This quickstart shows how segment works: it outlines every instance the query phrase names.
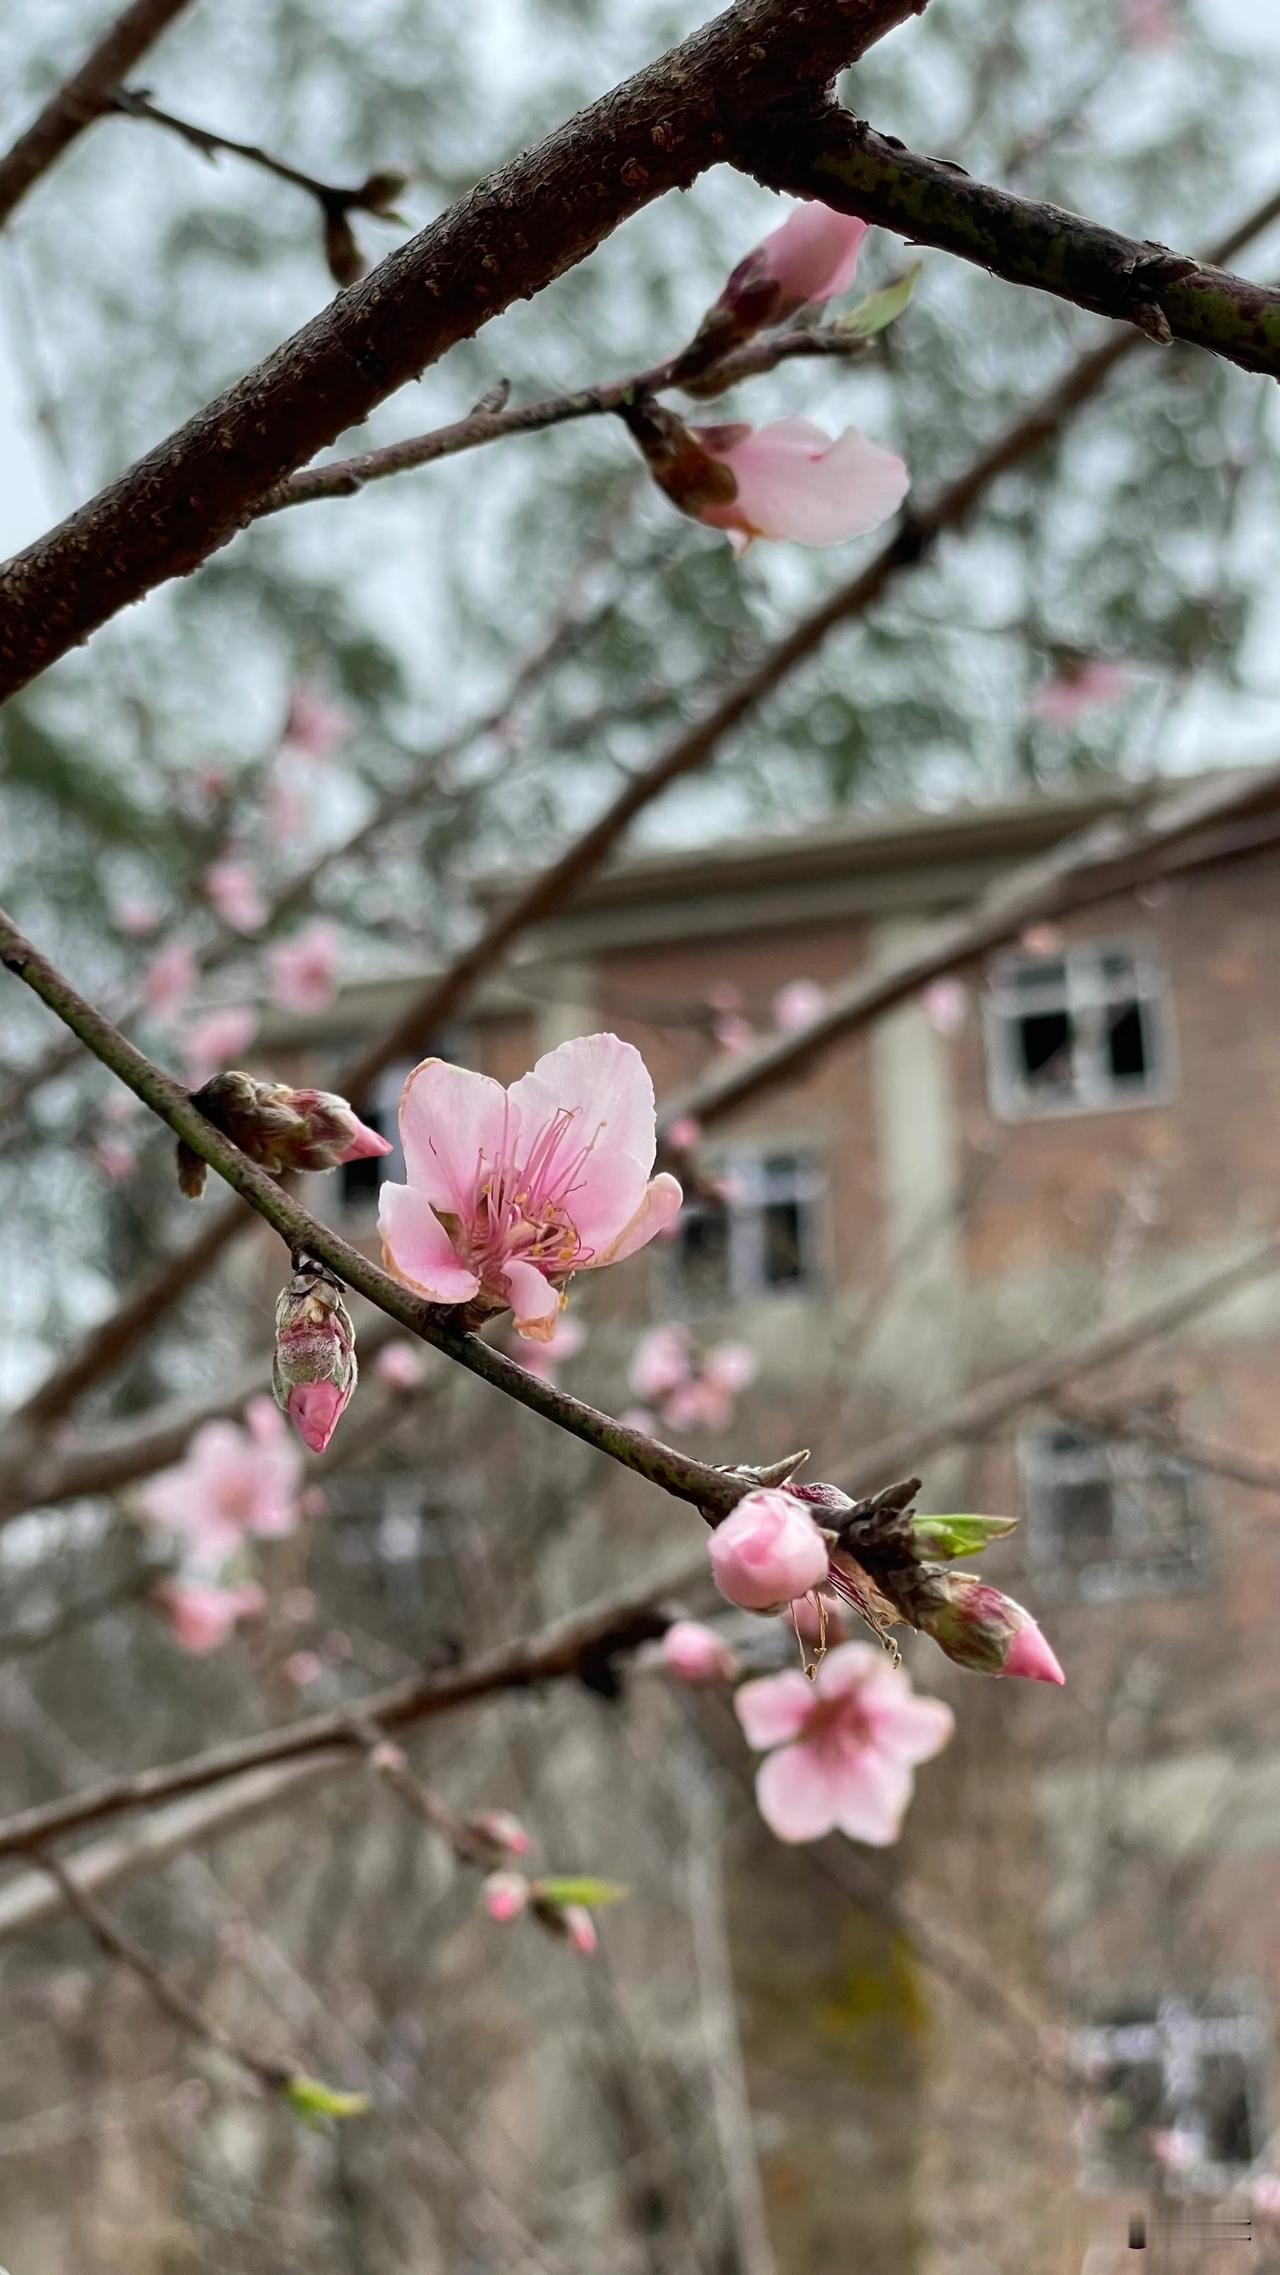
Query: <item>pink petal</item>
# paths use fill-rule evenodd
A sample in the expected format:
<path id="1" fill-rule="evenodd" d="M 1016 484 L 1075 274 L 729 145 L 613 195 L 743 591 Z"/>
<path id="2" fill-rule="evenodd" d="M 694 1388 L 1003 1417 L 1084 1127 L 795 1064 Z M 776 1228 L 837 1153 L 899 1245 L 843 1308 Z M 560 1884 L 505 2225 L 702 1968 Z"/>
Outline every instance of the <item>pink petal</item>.
<path id="1" fill-rule="evenodd" d="M 758 1750 L 776 1747 L 796 1738 L 804 1727 L 814 1701 L 814 1688 L 797 1668 L 776 1675 L 759 1678 L 743 1684 L 735 1693 L 734 1706 L 748 1744 Z"/>
<path id="2" fill-rule="evenodd" d="M 1034 1620 L 1029 1619 L 1014 1637 L 999 1671 L 1003 1676 L 1020 1676 L 1057 1685 L 1065 1685 L 1065 1674 L 1054 1652 Z"/>
<path id="3" fill-rule="evenodd" d="M 911 1772 L 908 1768 L 869 1747 L 841 1761 L 830 1774 L 834 1798 L 834 1821 L 841 1832 L 871 1846 L 890 1845 L 898 1836 L 912 1788 Z"/>
<path id="4" fill-rule="evenodd" d="M 853 278 L 861 246 L 869 225 L 855 217 L 839 213 L 813 200 L 797 207 L 780 226 L 764 239 L 757 251 L 767 274 L 773 277 L 789 300 L 798 305 L 821 302 L 847 289 Z"/>
<path id="5" fill-rule="evenodd" d="M 413 1187 L 384 1182 L 379 1191 L 379 1226 L 386 1265 L 397 1277 L 433 1301 L 450 1305 L 466 1302 L 479 1292 L 480 1280 L 460 1262 L 447 1233 L 423 1193 Z"/>
<path id="6" fill-rule="evenodd" d="M 400 1129 L 409 1183 L 436 1206 L 470 1223 L 478 1186 L 496 1161 L 511 1159 L 519 1138 L 519 1117 L 502 1085 L 487 1077 L 440 1059 L 427 1059 L 413 1070 L 406 1081 L 400 1104 Z"/>
<path id="7" fill-rule="evenodd" d="M 555 1333 L 560 1311 L 560 1297 L 536 1266 L 527 1262 L 513 1261 L 505 1265 L 502 1276 L 510 1299 L 516 1333 L 539 1342 L 549 1342 Z"/>
<path id="8" fill-rule="evenodd" d="M 835 543 L 878 527 L 898 508 L 910 481 L 904 462 L 850 427 L 834 440 L 808 420 L 784 419 L 756 431 L 723 455 L 738 483 L 738 495 L 727 504 L 705 507 L 699 517 L 714 526 L 816 545 Z"/>
<path id="9" fill-rule="evenodd" d="M 314 1452 L 323 1452 L 332 1438 L 339 1418 L 347 1402 L 347 1393 L 331 1382 L 317 1382 L 311 1384 L 295 1385 L 290 1392 L 288 1404 L 289 1415 L 305 1444 Z"/>
<path id="10" fill-rule="evenodd" d="M 826 1700 L 860 1692 L 865 1684 L 886 1666 L 885 1655 L 880 1648 L 863 1641 L 851 1641 L 831 1650 L 823 1660 L 815 1685 L 817 1695 Z"/>
<path id="11" fill-rule="evenodd" d="M 605 1248 L 629 1222 L 640 1205 L 656 1149 L 656 1116 L 652 1080 L 638 1050 L 608 1032 L 568 1041 L 540 1057 L 531 1073 L 512 1085 L 510 1096 L 520 1115 L 523 1147 L 527 1150 L 536 1130 L 549 1128 L 557 1113 L 572 1113 L 575 1125 L 559 1151 L 567 1160 L 580 1148 L 591 1148 L 575 1173 L 566 1209 L 586 1248 Z"/>
<path id="12" fill-rule="evenodd" d="M 390 1141 L 353 1115 L 354 1133 L 345 1149 L 339 1156 L 339 1165 L 363 1158 L 382 1157 L 390 1154 L 394 1149 Z"/>
<path id="13" fill-rule="evenodd" d="M 954 1714 L 943 1701 L 914 1695 L 904 1675 L 886 1666 L 883 1676 L 874 1677 L 863 1693 L 863 1706 L 877 1746 L 883 1753 L 907 1765 L 930 1760 L 947 1745 L 954 1732 Z"/>
<path id="14" fill-rule="evenodd" d="M 674 1223 L 683 1201 L 683 1193 L 679 1182 L 667 1172 L 662 1172 L 647 1185 L 639 1207 L 608 1248 L 591 1258 L 584 1269 L 625 1260 Z"/>
<path id="15" fill-rule="evenodd" d="M 770 1754 L 757 1771 L 756 1794 L 761 1814 L 778 1839 L 792 1844 L 817 1839 L 830 1832 L 836 1824 L 836 1799 L 826 1765 L 813 1749 L 797 1743 Z"/>

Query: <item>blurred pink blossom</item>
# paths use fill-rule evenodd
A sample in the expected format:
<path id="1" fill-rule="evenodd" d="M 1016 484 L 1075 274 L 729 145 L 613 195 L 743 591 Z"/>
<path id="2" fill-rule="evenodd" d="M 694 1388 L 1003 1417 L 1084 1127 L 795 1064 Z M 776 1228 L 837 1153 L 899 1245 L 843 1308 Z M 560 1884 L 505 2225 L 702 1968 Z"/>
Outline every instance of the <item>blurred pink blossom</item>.
<path id="1" fill-rule="evenodd" d="M 968 1007 L 968 991 L 963 982 L 950 977 L 939 977 L 923 991 L 922 1000 L 927 1017 L 935 1032 L 946 1038 L 956 1035 L 964 1025 Z"/>
<path id="2" fill-rule="evenodd" d="M 733 1396 L 752 1383 L 758 1372 L 758 1360 L 752 1348 L 744 1343 L 730 1341 L 712 1346 L 703 1359 L 703 1375 L 717 1389 Z"/>
<path id="3" fill-rule="evenodd" d="M 629 1387 L 643 1400 L 660 1400 L 684 1384 L 690 1376 L 689 1330 L 682 1323 L 668 1322 L 653 1327 L 642 1335 L 634 1351 L 628 1372 Z"/>
<path id="4" fill-rule="evenodd" d="M 532 1847 L 531 1837 L 522 1822 L 511 1812 L 496 1809 L 481 1811 L 466 1820 L 467 1829 L 495 1847 L 513 1855 L 527 1855 Z"/>
<path id="5" fill-rule="evenodd" d="M 651 1178 L 657 1136 L 652 1082 L 638 1050 L 609 1033 L 571 1040 L 541 1057 L 531 1072 L 506 1089 L 492 1079 L 438 1059 L 425 1060 L 409 1077 L 401 1100 L 400 1125 L 409 1182 L 381 1185 L 379 1215 L 385 1258 L 398 1277 L 437 1303 L 511 1310 L 518 1335 L 548 1342 L 559 1318 L 562 1286 L 573 1272 L 618 1262 L 644 1247 L 681 1207 L 681 1186 L 666 1172 Z"/>
<path id="6" fill-rule="evenodd" d="M 351 733 L 354 723 L 351 714 L 338 704 L 331 702 L 304 684 L 299 684 L 291 690 L 281 742 L 313 758 L 324 759 L 337 744 Z"/>
<path id="7" fill-rule="evenodd" d="M 676 1387 L 669 1395 L 662 1406 L 662 1418 L 667 1425 L 676 1430 L 702 1428 L 715 1432 L 724 1431 L 732 1417 L 732 1398 L 703 1373 Z"/>
<path id="8" fill-rule="evenodd" d="M 1059 927 L 1050 923 L 1028 925 L 1021 934 L 1019 943 L 1024 952 L 1031 955 L 1055 955 L 1063 946 L 1063 935 Z"/>
<path id="9" fill-rule="evenodd" d="M 121 1139 L 104 1135 L 92 1149 L 92 1159 L 110 1183 L 120 1183 L 132 1176 L 137 1167 L 137 1157 L 132 1147 Z"/>
<path id="10" fill-rule="evenodd" d="M 835 439 L 807 419 L 786 417 L 756 430 L 742 423 L 691 429 L 703 452 L 728 471 L 736 487 L 728 499 L 703 496 L 688 509 L 707 525 L 724 531 L 739 554 L 757 537 L 788 539 L 811 545 L 830 545 L 871 531 L 888 519 L 903 501 L 909 482 L 905 462 L 848 427 Z"/>
<path id="11" fill-rule="evenodd" d="M 265 801 L 267 822 L 273 842 L 286 847 L 294 845 L 306 835 L 313 804 L 309 785 L 304 786 L 286 751 L 272 762 L 267 772 Z"/>
<path id="12" fill-rule="evenodd" d="M 154 933 L 160 921 L 160 912 L 154 903 L 141 897 L 130 897 L 121 900 L 115 907 L 113 912 L 115 924 L 118 930 L 132 937 L 142 938 Z"/>
<path id="13" fill-rule="evenodd" d="M 226 1068 L 243 1052 L 257 1029 L 257 1015 L 250 1007 L 228 1006 L 207 1013 L 188 1028 L 183 1039 L 188 1080 L 192 1088 L 199 1088 L 216 1073 Z"/>
<path id="14" fill-rule="evenodd" d="M 727 1683 L 732 1680 L 737 1670 L 737 1661 L 731 1648 L 712 1628 L 694 1621 L 675 1621 L 667 1630 L 662 1643 L 663 1662 L 667 1672 L 680 1681 L 693 1686 Z"/>
<path id="15" fill-rule="evenodd" d="M 226 858 L 212 863 L 202 877 L 203 892 L 215 911 L 228 926 L 239 932 L 248 933 L 257 931 L 265 921 L 267 909 L 260 885 L 247 864 L 234 858 Z"/>
<path id="16" fill-rule="evenodd" d="M 491 1920 L 505 1925 L 515 1919 L 527 1906 L 530 1895 L 529 1883 L 523 1875 L 512 1871 L 500 1871 L 488 1875 L 482 1884 L 481 1895 L 484 1906 Z"/>
<path id="17" fill-rule="evenodd" d="M 529 1343 L 521 1357 L 521 1363 L 527 1371 L 547 1382 L 554 1382 L 560 1366 L 575 1357 L 586 1344 L 586 1331 L 579 1321 L 562 1313 L 554 1326 L 551 1336 L 544 1341 Z"/>
<path id="18" fill-rule="evenodd" d="M 583 1905 L 568 1904 L 561 1907 L 560 1914 L 561 1923 L 573 1950 L 582 1956 L 593 1956 L 598 1948 L 598 1932 L 591 1911 Z"/>
<path id="19" fill-rule="evenodd" d="M 254 1400 L 245 1429 L 225 1420 L 207 1422 L 194 1433 L 183 1461 L 143 1484 L 137 1497 L 147 1517 L 173 1531 L 187 1543 L 200 1563 L 215 1569 L 247 1533 L 276 1538 L 295 1530 L 301 1457 L 270 1399 Z"/>
<path id="20" fill-rule="evenodd" d="M 319 918 L 293 939 L 279 944 L 266 951 L 274 999 L 280 1009 L 301 1014 L 317 1013 L 326 1009 L 336 996 L 338 947 L 335 927 Z"/>
<path id="21" fill-rule="evenodd" d="M 1116 701 L 1126 693 L 1132 684 L 1132 670 L 1124 664 L 1097 659 L 1083 659 L 1063 666 L 1032 695 L 1029 706 L 1032 715 L 1051 725 L 1066 728 L 1072 726 L 1091 708 Z"/>
<path id="22" fill-rule="evenodd" d="M 1179 43 L 1182 30 L 1173 0 L 1125 0 L 1125 15 L 1127 36 L 1131 46 L 1155 50 L 1169 50 Z"/>
<path id="23" fill-rule="evenodd" d="M 772 1014 L 775 1027 L 784 1032 L 794 1032 L 812 1023 L 825 1009 L 828 992 L 814 980 L 801 977 L 788 982 L 777 992 L 773 1000 Z"/>
<path id="24" fill-rule="evenodd" d="M 192 1654 L 205 1655 L 224 1644 L 240 1620 L 261 1611 L 265 1600 L 261 1588 L 252 1583 L 226 1588 L 210 1582 L 177 1578 L 160 1582 L 152 1597 L 179 1646 Z"/>
<path id="25" fill-rule="evenodd" d="M 669 1126 L 665 1134 L 670 1147 L 677 1152 L 685 1152 L 696 1146 L 702 1136 L 702 1125 L 696 1117 L 686 1115 L 677 1117 Z"/>
<path id="26" fill-rule="evenodd" d="M 1265 2173 L 1254 2180 L 1250 2192 L 1250 2200 L 1254 2211 L 1264 2220 L 1280 2225 L 1280 2176 Z"/>
<path id="27" fill-rule="evenodd" d="M 324 1674 L 324 1665 L 322 1660 L 315 1652 L 300 1650 L 289 1655 L 284 1662 L 282 1671 L 286 1679 L 297 1688 L 309 1687 Z"/>
<path id="28" fill-rule="evenodd" d="M 195 980 L 195 961 L 191 948 L 184 942 L 174 941 L 159 950 L 146 967 L 142 982 L 142 992 L 145 1006 L 157 1020 L 169 1020 L 185 1003 Z"/>
<path id="29" fill-rule="evenodd" d="M 781 1488 L 767 1488 L 747 1493 L 711 1533 L 709 1552 L 715 1584 L 731 1603 L 755 1611 L 769 1611 L 808 1593 L 829 1577 L 829 1545 L 803 1504 Z"/>
<path id="30" fill-rule="evenodd" d="M 417 1344 L 404 1340 L 397 1340 L 384 1347 L 374 1362 L 374 1370 L 377 1377 L 385 1386 L 398 1392 L 409 1392 L 419 1387 L 425 1377 L 425 1369 Z"/>
<path id="31" fill-rule="evenodd" d="M 1187 2173 L 1200 2159 L 1200 2145 L 1195 2134 L 1185 2129 L 1173 2128 L 1153 2133 L 1151 2137 L 1151 2147 L 1154 2158 L 1165 2170 L 1177 2174 Z"/>
<path id="32" fill-rule="evenodd" d="M 828 1653 L 812 1682 L 795 1670 L 749 1682 L 739 1689 L 733 1702 L 749 1744 L 757 1750 L 771 1749 L 757 1774 L 757 1797 L 762 1816 L 779 1839 L 793 1843 L 815 1840 L 836 1829 L 869 1845 L 888 1845 L 897 1838 L 913 1786 L 913 1766 L 936 1755 L 949 1740 L 954 1724 L 951 1709 L 941 1702 L 916 1696 L 904 1671 L 894 1667 L 881 1649 L 856 1641 Z"/>
<path id="33" fill-rule="evenodd" d="M 729 1055 L 736 1055 L 750 1049 L 756 1040 L 755 1032 L 750 1023 L 740 1015 L 732 1013 L 718 1015 L 713 1024 L 714 1039 L 721 1050 Z"/>

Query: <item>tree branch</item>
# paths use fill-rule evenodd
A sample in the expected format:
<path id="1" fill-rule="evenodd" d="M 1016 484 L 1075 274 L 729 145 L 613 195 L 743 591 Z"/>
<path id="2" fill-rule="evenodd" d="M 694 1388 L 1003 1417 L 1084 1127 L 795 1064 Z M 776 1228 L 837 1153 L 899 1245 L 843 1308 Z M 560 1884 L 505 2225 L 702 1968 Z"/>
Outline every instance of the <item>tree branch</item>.
<path id="1" fill-rule="evenodd" d="M 661 1588 L 628 1595 L 569 1618 L 537 1634 L 498 1647 L 470 1662 L 412 1677 L 349 1706 L 308 1717 L 283 1728 L 211 1748 L 187 1760 L 113 1779 L 75 1795 L 30 1809 L 0 1823 L 0 1857 L 38 1857 L 45 1844 L 136 1810 L 178 1800 L 274 1765 L 295 1765 L 319 1756 L 359 1760 L 366 1749 L 368 1729 L 386 1733 L 447 1714 L 482 1697 L 585 1675 L 605 1662 L 663 1634 L 674 1616 L 661 1607 L 671 1582 Z"/>
<path id="2" fill-rule="evenodd" d="M 670 188 L 684 187 L 724 154 L 733 113 L 774 109 L 780 87 L 819 90 L 877 39 L 920 8 L 919 0 L 839 0 L 819 8 L 796 9 L 786 0 L 739 0 L 737 4 L 503 168 L 334 302 L 260 366 L 218 397 L 95 498 L 13 561 L 0 579 L 0 699 L 15 692 L 123 608 L 169 578 L 190 572 L 244 525 L 265 493 L 517 298 L 534 295 L 590 253 L 619 223 Z"/>
<path id="3" fill-rule="evenodd" d="M 58 90 L 0 162 L 0 228 L 30 189 L 87 127 L 111 110 L 119 82 L 189 4 L 191 0 L 133 0 L 93 47 L 73 76 Z"/>
<path id="4" fill-rule="evenodd" d="M 916 508 L 907 524 L 884 543 L 869 563 L 802 620 L 723 696 L 703 721 L 682 735 L 622 791 L 611 807 L 509 906 L 495 915 L 478 940 L 447 973 L 429 983 L 389 1037 L 336 1079 L 359 1099 L 359 1083 L 429 1039 L 445 1004 L 451 1012 L 498 961 L 522 929 L 548 914 L 607 857 L 637 814 L 671 782 L 711 757 L 732 730 L 834 631 L 864 615 L 898 574 L 918 564 L 943 532 L 958 526 L 1001 477 L 1034 455 L 1077 410 L 1096 397 L 1113 370 L 1144 344 L 1141 334 L 1117 332 L 1079 359 L 929 504 Z M 228 1203 L 194 1240 L 130 1293 L 13 1417 L 20 1423 L 46 1422 L 63 1414 L 100 1376 L 116 1366 L 165 1313 L 209 1269 L 253 1220 Z M 1279 189 L 1228 231 L 1207 257 L 1225 261 L 1280 216 Z"/>
<path id="5" fill-rule="evenodd" d="M 856 972 L 831 994 L 823 1009 L 805 1025 L 767 1037 L 761 1044 L 714 1067 L 663 1105 L 663 1128 L 686 1116 L 710 1125 L 801 1068 L 818 1050 L 861 1030 L 937 978 L 970 965 L 1018 937 L 1029 923 L 1054 919 L 1147 882 L 1164 873 L 1177 846 L 1211 825 L 1280 804 L 1279 764 L 1203 781 L 1147 803 L 1136 814 L 1111 816 L 1093 824 L 993 885 L 966 914 L 933 926 L 911 948 Z"/>
<path id="6" fill-rule="evenodd" d="M 831 104 L 790 119 L 743 116 L 730 153 L 769 188 L 809 197 L 974 263 L 1011 283 L 1043 290 L 1079 306 L 1132 325 L 1162 345 L 1180 338 L 1252 371 L 1280 377 L 1280 294 L 1149 241 L 1136 241 L 1054 205 L 1038 203 L 973 180 L 956 164 L 918 155 Z"/>

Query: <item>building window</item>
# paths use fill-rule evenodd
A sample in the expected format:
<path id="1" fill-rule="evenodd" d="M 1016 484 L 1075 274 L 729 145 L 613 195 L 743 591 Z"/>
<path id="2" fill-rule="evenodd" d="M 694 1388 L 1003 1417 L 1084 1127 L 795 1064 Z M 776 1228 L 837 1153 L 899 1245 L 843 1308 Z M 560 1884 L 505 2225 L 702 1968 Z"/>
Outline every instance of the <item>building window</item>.
<path id="1" fill-rule="evenodd" d="M 1004 1119 L 1016 1120 L 1158 1102 L 1170 1097 L 1173 1080 L 1172 1016 L 1166 980 L 1147 951 L 1131 945 L 1084 943 L 1056 955 L 1023 955 L 1002 961 L 993 972 L 984 1001 L 992 1108 Z"/>
<path id="2" fill-rule="evenodd" d="M 405 1061 L 385 1071 L 376 1082 L 372 1093 L 356 1108 L 362 1119 L 393 1144 L 391 1154 L 361 1158 L 343 1165 L 337 1173 L 339 1181 L 339 1203 L 343 1218 L 365 1220 L 376 1212 L 380 1185 L 385 1181 L 406 1182 L 406 1171 L 399 1137 L 398 1116 L 400 1098 L 406 1078 L 416 1061 Z"/>
<path id="3" fill-rule="evenodd" d="M 1163 1448 L 1137 1439 L 1109 1439 L 1067 1423 L 1026 1434 L 1019 1446 L 1029 1560 L 1044 1586 L 1095 1598 L 1182 1588 L 1195 1581 L 1201 1567 L 1203 1526 L 1192 1470 Z"/>
<path id="4" fill-rule="evenodd" d="M 812 1156 L 799 1152 L 735 1148 L 718 1157 L 708 1174 L 723 1185 L 723 1198 L 717 1203 L 691 1197 L 681 1211 L 675 1242 L 676 1266 L 683 1295 L 703 1305 L 746 1300 L 766 1293 L 802 1290 L 818 1282 L 821 1256 L 820 1215 L 824 1192 L 823 1174 Z"/>
<path id="5" fill-rule="evenodd" d="M 1162 2170 L 1175 2185 L 1179 2177 L 1197 2189 L 1225 2189 L 1257 2156 L 1264 2137 L 1260 2081 L 1266 2038 L 1259 2018 L 1246 2014 L 1215 2015 L 1197 2012 L 1181 2000 L 1169 1999 L 1156 2009 L 1075 2034 L 1074 2056 L 1089 2096 L 1084 2137 L 1085 2186 L 1098 2190 L 1147 2185 Z"/>

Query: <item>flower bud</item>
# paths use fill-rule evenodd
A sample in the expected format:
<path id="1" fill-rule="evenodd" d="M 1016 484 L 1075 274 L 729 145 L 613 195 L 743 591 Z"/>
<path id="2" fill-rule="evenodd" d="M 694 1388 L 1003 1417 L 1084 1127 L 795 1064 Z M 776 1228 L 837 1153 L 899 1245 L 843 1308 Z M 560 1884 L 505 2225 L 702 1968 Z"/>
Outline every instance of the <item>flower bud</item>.
<path id="1" fill-rule="evenodd" d="M 347 1101 L 335 1094 L 259 1080 L 241 1070 L 232 1069 L 218 1073 L 192 1094 L 191 1103 L 257 1164 L 276 1176 L 289 1171 L 322 1172 L 360 1158 L 386 1155 L 392 1151 L 391 1143 L 361 1121 Z M 178 1149 L 179 1179 L 183 1191 L 196 1198 L 203 1187 L 206 1167 L 196 1154 L 180 1140 Z"/>
<path id="2" fill-rule="evenodd" d="M 488 1875 L 482 1885 L 482 1899 L 489 1917 L 502 1925 L 515 1919 L 527 1906 L 530 1895 L 530 1884 L 521 1873 L 500 1871 Z"/>
<path id="3" fill-rule="evenodd" d="M 698 1622 L 684 1620 L 675 1622 L 667 1631 L 662 1642 L 662 1656 L 666 1671 L 676 1679 L 690 1685 L 722 1684 L 732 1680 L 737 1670 L 736 1657 L 725 1641 L 710 1628 Z"/>
<path id="4" fill-rule="evenodd" d="M 1033 1617 L 1018 1603 L 974 1575 L 923 1564 L 913 1572 L 904 1606 L 914 1624 L 931 1635 L 948 1657 L 961 1666 L 986 1674 L 1018 1676 L 1059 1685 L 1065 1683 L 1064 1671 Z"/>
<path id="5" fill-rule="evenodd" d="M 836 212 L 813 200 L 796 207 L 785 221 L 736 265 L 715 305 L 708 311 L 688 349 L 676 361 L 671 375 L 679 385 L 698 378 L 735 346 L 754 336 L 759 330 L 782 323 L 805 306 L 823 302 L 848 288 L 868 225 L 859 218 Z"/>
<path id="6" fill-rule="evenodd" d="M 325 1450 L 356 1385 L 357 1371 L 353 1326 L 338 1282 L 326 1269 L 310 1259 L 303 1259 L 277 1301 L 272 1388 L 277 1404 L 285 1411 L 299 1436 L 316 1453 Z"/>
<path id="7" fill-rule="evenodd" d="M 497 1850 L 513 1856 L 527 1854 L 531 1847 L 530 1835 L 519 1819 L 509 1812 L 498 1810 L 489 1810 L 477 1813 L 465 1820 L 465 1831 Z"/>
<path id="8" fill-rule="evenodd" d="M 827 1541 L 801 1502 L 789 1490 L 778 1488 L 749 1492 L 713 1532 L 709 1546 L 713 1576 L 722 1594 L 731 1602 L 753 1611 L 771 1611 L 822 1584 L 828 1577 L 829 1553 Z"/>
<path id="9" fill-rule="evenodd" d="M 563 1930 L 573 1949 L 582 1956 L 593 1956 L 598 1948 L 598 1932 L 591 1912 L 584 1906 L 571 1904 L 563 1907 L 560 1913 L 560 1919 Z"/>

